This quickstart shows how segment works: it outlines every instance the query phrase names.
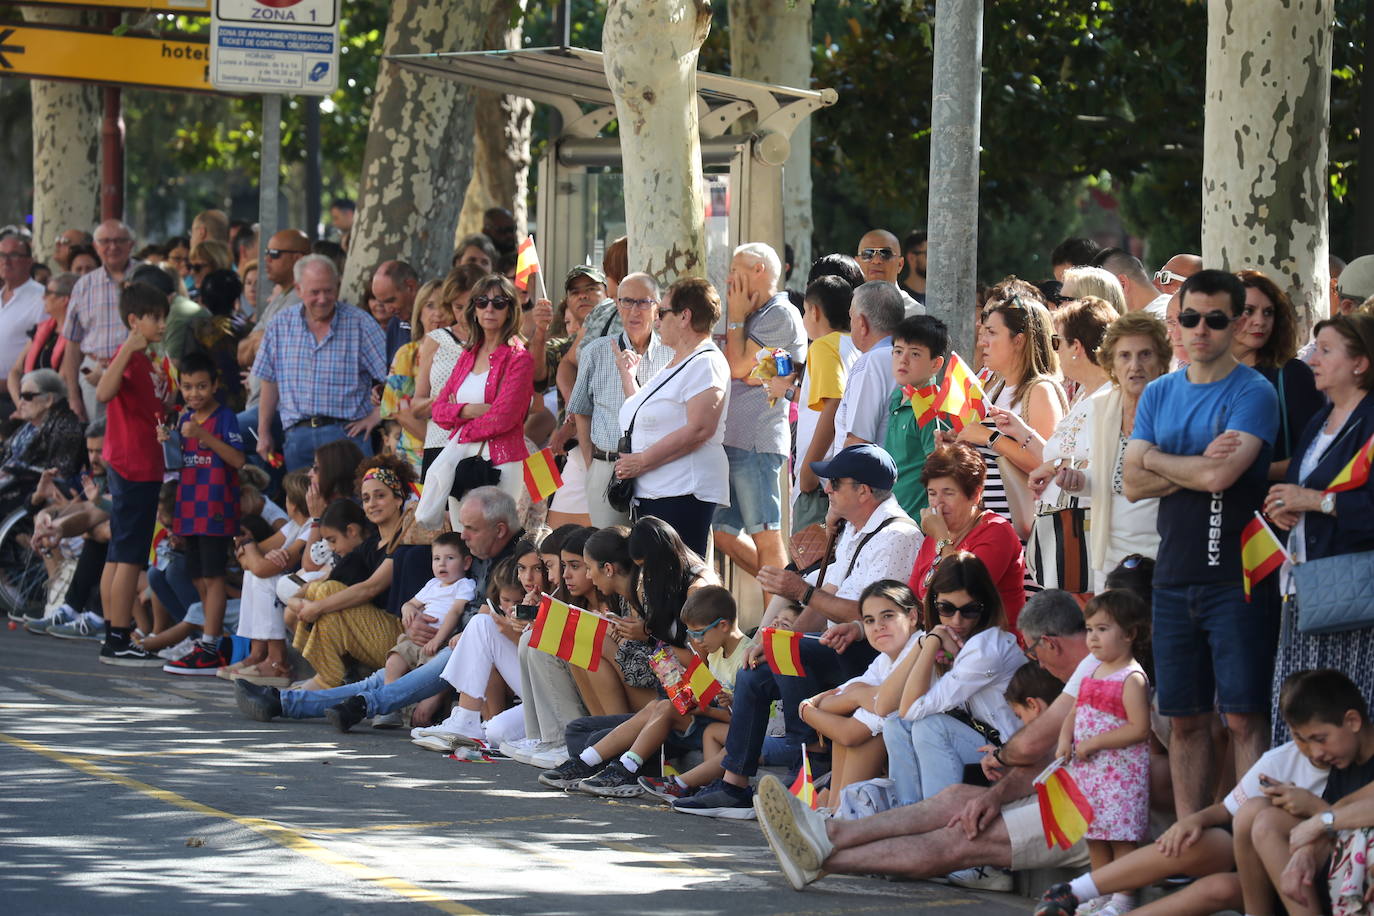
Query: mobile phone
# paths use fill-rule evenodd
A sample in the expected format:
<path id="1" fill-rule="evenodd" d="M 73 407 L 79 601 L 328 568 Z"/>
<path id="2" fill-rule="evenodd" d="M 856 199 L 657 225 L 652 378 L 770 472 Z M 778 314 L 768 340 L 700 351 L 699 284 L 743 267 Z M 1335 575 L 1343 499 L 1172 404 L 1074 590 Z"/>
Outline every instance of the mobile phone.
<path id="1" fill-rule="evenodd" d="M 495 602 L 489 598 L 486 603 L 495 615 L 500 616 L 507 616 L 506 612 Z"/>
<path id="2" fill-rule="evenodd" d="M 1267 775 L 1261 773 L 1258 778 L 1261 785 L 1266 788 L 1279 787 L 1283 786 L 1285 784 L 1275 780 Z"/>
<path id="3" fill-rule="evenodd" d="M 531 604 L 517 604 L 515 607 L 515 619 L 532 621 L 536 619 L 538 614 L 538 606 Z"/>

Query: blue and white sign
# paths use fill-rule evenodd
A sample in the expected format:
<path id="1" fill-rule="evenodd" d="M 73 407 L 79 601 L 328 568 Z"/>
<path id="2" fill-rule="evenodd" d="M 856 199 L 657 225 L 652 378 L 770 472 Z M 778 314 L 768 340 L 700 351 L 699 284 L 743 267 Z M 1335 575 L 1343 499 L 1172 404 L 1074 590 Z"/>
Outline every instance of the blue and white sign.
<path id="1" fill-rule="evenodd" d="M 210 82 L 218 89 L 237 93 L 330 94 L 338 87 L 340 0 L 214 0 L 211 36 Z"/>

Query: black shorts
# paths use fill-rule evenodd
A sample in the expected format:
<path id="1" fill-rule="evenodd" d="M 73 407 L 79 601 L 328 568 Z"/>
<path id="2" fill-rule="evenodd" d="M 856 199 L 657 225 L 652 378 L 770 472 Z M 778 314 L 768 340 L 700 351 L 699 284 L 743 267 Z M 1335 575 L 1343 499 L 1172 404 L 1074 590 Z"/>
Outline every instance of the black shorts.
<path id="1" fill-rule="evenodd" d="M 106 562 L 135 565 L 142 569 L 147 568 L 156 522 L 159 494 L 162 486 L 160 481 L 142 482 L 125 480 L 112 467 L 107 467 L 107 479 L 111 503 L 110 522 L 111 534 Z"/>
<path id="2" fill-rule="evenodd" d="M 185 536 L 186 573 L 191 579 L 212 578 L 221 578 L 225 576 L 228 558 L 232 545 L 233 539 L 226 536 L 202 536 Z"/>

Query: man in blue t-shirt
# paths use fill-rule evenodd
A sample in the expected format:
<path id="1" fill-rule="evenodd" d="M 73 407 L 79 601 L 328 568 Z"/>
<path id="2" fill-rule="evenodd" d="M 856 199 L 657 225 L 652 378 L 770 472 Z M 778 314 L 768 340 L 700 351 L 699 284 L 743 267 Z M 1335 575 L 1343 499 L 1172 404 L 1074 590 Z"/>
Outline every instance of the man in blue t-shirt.
<path id="1" fill-rule="evenodd" d="M 1124 464 L 1123 489 L 1131 501 L 1160 497 L 1157 527 L 1161 537 L 1154 577 L 1153 638 L 1159 710 L 1172 719 L 1170 761 L 1178 817 L 1182 819 L 1211 803 L 1219 770 L 1210 729 L 1215 709 L 1221 711 L 1231 733 L 1237 774 L 1247 772 L 1267 747 L 1267 720 L 1277 628 L 1277 602 L 1272 578 L 1256 588 L 1249 602 L 1244 596 L 1241 567 L 1241 532 L 1262 503 L 1279 412 L 1275 390 L 1260 373 L 1238 362 L 1230 352 L 1235 324 L 1244 307 L 1245 289 L 1232 273 L 1205 269 L 1189 278 L 1181 289 L 1180 329 L 1191 364 L 1150 383 L 1142 394 Z"/>

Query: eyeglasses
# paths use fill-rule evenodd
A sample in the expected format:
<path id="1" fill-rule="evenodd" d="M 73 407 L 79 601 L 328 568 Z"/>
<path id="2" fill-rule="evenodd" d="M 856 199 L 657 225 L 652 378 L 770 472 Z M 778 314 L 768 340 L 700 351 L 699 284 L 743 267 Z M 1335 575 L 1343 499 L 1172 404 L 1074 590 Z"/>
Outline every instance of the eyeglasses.
<path id="1" fill-rule="evenodd" d="M 45 289 L 45 297 L 61 298 L 69 296 L 70 292 L 63 292 L 59 290 Z"/>
<path id="2" fill-rule="evenodd" d="M 645 311 L 649 310 L 659 302 L 659 300 L 650 298 L 639 299 L 623 297 L 617 300 L 619 306 L 626 309 Z"/>
<path id="3" fill-rule="evenodd" d="M 867 248 L 860 250 L 858 255 L 859 260 L 866 261 L 878 260 L 884 262 L 898 256 L 895 252 L 888 248 Z"/>
<path id="4" fill-rule="evenodd" d="M 704 636 L 708 632 L 720 623 L 725 622 L 726 618 L 721 617 L 716 619 L 710 624 L 703 628 L 699 629 L 686 628 L 686 633 L 689 638 L 696 641 L 700 641 Z"/>
<path id="5" fill-rule="evenodd" d="M 185 255 L 169 255 L 166 259 L 170 262 L 179 264 L 188 262 L 188 257 Z"/>
<path id="6" fill-rule="evenodd" d="M 117 238 L 95 239 L 95 245 L 99 247 L 107 247 L 118 246 L 132 243 L 132 238 L 126 236 Z"/>
<path id="7" fill-rule="evenodd" d="M 1184 282 L 1187 278 L 1166 269 L 1161 269 L 1155 273 L 1154 280 L 1157 284 L 1162 286 Z"/>
<path id="8" fill-rule="evenodd" d="M 30 402 L 44 395 L 42 392 L 26 391 L 20 391 L 20 398 L 26 402 Z"/>
<path id="9" fill-rule="evenodd" d="M 1227 329 L 1235 320 L 1237 316 L 1231 316 L 1217 310 L 1208 312 L 1205 316 L 1201 313 L 1191 309 L 1181 312 L 1178 318 L 1178 322 L 1182 327 L 1190 329 L 1197 327 L 1201 321 L 1205 321 L 1208 328 L 1219 331 Z"/>
<path id="10" fill-rule="evenodd" d="M 1024 655 L 1030 660 L 1038 663 L 1037 650 L 1040 643 L 1045 639 L 1058 635 L 1045 633 L 1036 638 L 1024 651 Z"/>
<path id="11" fill-rule="evenodd" d="M 266 250 L 266 256 L 270 259 L 276 259 L 290 254 L 303 255 L 307 253 L 306 251 L 293 249 L 278 249 L 270 248 Z"/>
<path id="12" fill-rule="evenodd" d="M 16 252 L 8 252 L 6 253 L 0 253 L 0 260 L 9 261 L 31 259 L 32 255 Z"/>
<path id="13" fill-rule="evenodd" d="M 508 297 L 495 297 L 480 296 L 471 298 L 470 302 L 476 311 L 488 308 L 499 311 L 504 311 L 509 308 L 514 304 L 514 300 Z"/>
<path id="14" fill-rule="evenodd" d="M 1056 351 L 1060 350 L 1061 338 L 1058 334 L 1053 334 L 1051 337 L 1051 341 L 1052 349 Z"/>

